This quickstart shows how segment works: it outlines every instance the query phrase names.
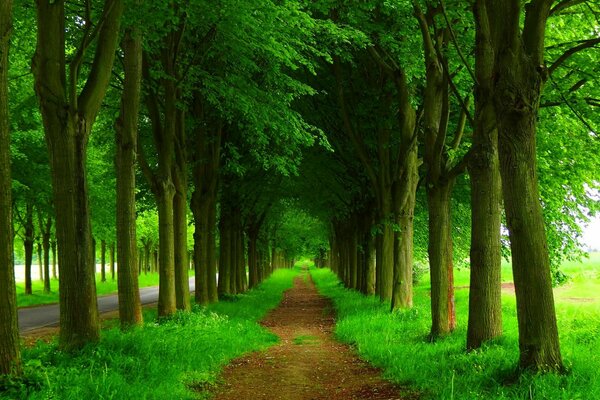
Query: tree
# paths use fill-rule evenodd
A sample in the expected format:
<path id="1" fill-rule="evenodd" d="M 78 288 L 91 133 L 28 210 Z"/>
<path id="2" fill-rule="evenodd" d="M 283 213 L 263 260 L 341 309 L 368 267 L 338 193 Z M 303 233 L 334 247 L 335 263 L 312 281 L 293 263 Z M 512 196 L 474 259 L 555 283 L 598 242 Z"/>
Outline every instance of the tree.
<path id="1" fill-rule="evenodd" d="M 132 25 L 127 28 L 121 46 L 123 50 L 124 58 L 123 62 L 125 75 L 124 80 L 124 87 L 121 99 L 121 111 L 115 125 L 116 139 L 116 145 L 115 166 L 117 178 L 117 189 L 116 214 L 119 302 L 119 313 L 122 329 L 143 323 L 142 317 L 137 268 L 136 204 L 135 199 L 135 166 L 137 143 L 138 117 L 139 113 L 142 71 L 142 42 L 139 29 Z M 111 247 L 111 262 L 114 258 L 114 247 Z"/>
<path id="2" fill-rule="evenodd" d="M 472 218 L 470 267 L 469 315 L 467 337 L 467 349 L 479 348 L 484 342 L 500 336 L 502 331 L 501 284 L 501 185 L 498 155 L 498 134 L 492 94 L 493 70 L 491 40 L 487 26 L 476 27 L 475 60 L 475 123 L 469 168 L 469 174 L 471 181 L 471 210 Z M 474 11 L 476 23 L 486 23 L 478 14 L 482 11 L 476 1 Z"/>
<path id="3" fill-rule="evenodd" d="M 60 345 L 66 349 L 79 348 L 89 341 L 96 341 L 99 337 L 99 324 L 96 300 L 95 277 L 91 232 L 86 171 L 86 152 L 90 134 L 109 83 L 118 40 L 119 28 L 123 5 L 121 0 L 106 0 L 94 27 L 90 8 L 86 8 L 75 21 L 80 21 L 83 29 L 82 37 L 72 58 L 67 62 L 66 51 L 65 1 L 38 0 L 37 5 L 37 46 L 32 68 L 35 76 L 35 86 L 43 119 L 45 134 L 49 148 L 53 187 L 53 197 L 56 213 L 58 256 L 60 268 Z M 87 78 L 81 81 L 85 59 L 95 39 L 94 56 Z"/>
<path id="4" fill-rule="evenodd" d="M 8 69 L 10 36 L 12 27 L 12 0 L 7 0 L 0 3 L 0 318 L 2 322 L 0 326 L 0 375 L 7 374 L 17 374 L 21 372 L 15 284 L 13 252 L 13 236 L 11 191 L 10 142 L 8 104 Z"/>
<path id="5" fill-rule="evenodd" d="M 478 0 L 476 17 L 479 26 L 491 40 L 492 50 L 489 55 L 494 71 L 494 79 L 491 85 L 498 130 L 500 170 L 502 178 L 502 190 L 511 245 L 512 262 L 517 302 L 517 312 L 519 327 L 520 367 L 524 368 L 561 370 L 563 366 L 560 352 L 550 270 L 550 263 L 539 191 L 536 164 L 536 135 L 541 91 L 548 77 L 548 71 L 544 64 L 544 42 L 547 21 L 553 1 L 549 0 L 534 0 L 526 6 L 523 29 L 520 24 L 522 8 L 521 2 L 516 0 L 504 1 Z"/>

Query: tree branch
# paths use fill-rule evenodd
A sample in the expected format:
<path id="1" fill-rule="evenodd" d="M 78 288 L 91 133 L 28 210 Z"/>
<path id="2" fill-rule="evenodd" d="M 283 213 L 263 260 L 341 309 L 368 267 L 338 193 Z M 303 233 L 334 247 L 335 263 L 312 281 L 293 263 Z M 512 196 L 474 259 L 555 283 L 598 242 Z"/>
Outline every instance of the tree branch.
<path id="1" fill-rule="evenodd" d="M 587 2 L 587 0 L 565 0 L 561 1 L 555 6 L 550 10 L 550 16 L 551 16 L 563 10 L 583 3 Z"/>
<path id="2" fill-rule="evenodd" d="M 600 44 L 600 37 L 583 41 L 577 46 L 573 47 L 566 51 L 557 59 L 556 59 L 548 69 L 548 73 L 551 74 L 563 63 L 572 56 L 577 53 L 584 50 L 595 46 Z"/>

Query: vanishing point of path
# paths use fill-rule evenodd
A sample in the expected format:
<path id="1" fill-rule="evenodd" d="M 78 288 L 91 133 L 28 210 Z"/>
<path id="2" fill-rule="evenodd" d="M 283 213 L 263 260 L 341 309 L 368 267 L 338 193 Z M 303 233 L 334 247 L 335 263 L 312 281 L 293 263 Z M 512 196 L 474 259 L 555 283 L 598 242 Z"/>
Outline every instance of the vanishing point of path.
<path id="1" fill-rule="evenodd" d="M 334 339 L 332 333 L 335 324 L 330 301 L 318 293 L 309 275 L 305 272 L 295 279 L 293 288 L 287 291 L 281 304 L 262 321 L 263 325 L 281 338 L 280 343 L 263 352 L 256 352 L 235 360 L 225 368 L 221 378 L 224 382 L 216 391 L 215 400 L 263 399 L 307 400 L 326 399 L 330 400 L 369 399 L 416 399 L 414 395 L 402 393 L 399 388 L 381 379 L 379 370 L 360 360 L 348 346 L 341 344 Z"/>

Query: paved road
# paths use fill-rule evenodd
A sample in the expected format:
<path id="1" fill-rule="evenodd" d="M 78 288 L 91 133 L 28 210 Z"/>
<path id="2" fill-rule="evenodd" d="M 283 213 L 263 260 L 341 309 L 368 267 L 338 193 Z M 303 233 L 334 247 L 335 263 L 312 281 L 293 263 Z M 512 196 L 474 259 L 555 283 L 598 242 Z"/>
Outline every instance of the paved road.
<path id="1" fill-rule="evenodd" d="M 59 308 L 58 304 L 51 304 L 42 306 L 23 308 L 19 309 L 18 313 L 20 333 L 25 333 L 34 329 L 51 326 L 57 326 L 59 323 Z M 98 308 L 100 313 L 104 313 L 112 311 L 118 310 L 118 295 L 113 295 L 103 296 L 98 298 Z M 158 301 L 158 286 L 153 286 L 140 289 L 140 296 L 142 305 L 154 303 Z M 195 284 L 193 276 L 189 281 L 191 293 L 195 290 Z"/>

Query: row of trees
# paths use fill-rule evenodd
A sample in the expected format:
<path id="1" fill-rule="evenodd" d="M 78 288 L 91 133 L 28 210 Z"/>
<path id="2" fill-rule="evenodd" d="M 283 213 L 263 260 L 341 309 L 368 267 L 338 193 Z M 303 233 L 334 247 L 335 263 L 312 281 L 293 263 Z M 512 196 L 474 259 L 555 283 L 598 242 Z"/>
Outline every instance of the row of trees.
<path id="1" fill-rule="evenodd" d="M 583 88 L 597 94 L 597 83 L 584 59 L 597 59 L 598 10 L 586 1 L 531 0 L 524 8 L 521 1 L 475 1 L 470 8 L 458 2 L 407 2 L 403 4 L 372 2 L 361 7 L 343 3 L 328 12 L 329 17 L 362 31 L 369 41 L 366 47 L 345 49 L 334 59 L 330 79 L 318 81 L 328 95 L 320 99 L 337 118 L 323 115 L 315 122 L 330 132 L 339 131 L 330 141 L 341 155 L 337 161 L 348 171 L 364 170 L 360 183 L 345 179 L 344 185 L 357 187 L 356 196 L 330 217 L 330 264 L 347 286 L 391 301 L 392 310 L 411 307 L 415 214 L 420 223 L 417 229 L 422 231 L 428 219 L 427 238 L 418 238 L 418 246 L 427 249 L 431 279 L 431 340 L 452 332 L 456 325 L 454 305 L 453 262 L 465 259 L 461 252 L 468 251 L 471 274 L 467 349 L 474 349 L 502 334 L 501 298 L 502 223 L 506 227 L 510 244 L 519 322 L 520 367 L 541 370 L 563 370 L 552 293 L 553 280 L 551 259 L 556 262 L 572 250 L 576 222 L 586 218 L 577 204 L 589 206 L 592 213 L 598 208 L 591 188 L 598 186 L 598 176 L 587 171 L 589 161 L 597 165 L 597 155 L 583 150 L 582 145 L 597 149 L 597 115 L 589 108 L 597 106 Z M 466 226 L 452 226 L 457 222 L 471 224 L 470 241 L 465 242 Z M 541 171 L 543 186 L 540 192 L 538 175 Z M 420 46 L 423 50 L 418 58 L 414 51 Z"/>
<path id="2" fill-rule="evenodd" d="M 531 0 L 525 8 L 519 0 L 475 0 L 472 7 L 460 1 L 314 1 L 239 1 L 81 0 L 38 0 L 34 8 L 19 0 L 12 19 L 10 2 L 3 3 L 0 16 L 2 88 L 0 92 L 1 178 L 10 183 L 9 127 L 24 140 L 23 151 L 13 151 L 13 166 L 17 169 L 18 153 L 33 161 L 28 132 L 43 132 L 51 180 L 45 217 L 55 225 L 60 284 L 60 346 L 68 351 L 99 339 L 93 237 L 115 242 L 122 328 L 142 323 L 137 283 L 140 241 L 147 255 L 156 244 L 160 279 L 158 311 L 160 318 L 191 309 L 188 288 L 188 230 L 194 225 L 192 258 L 196 282 L 195 300 L 199 305 L 217 301 L 219 294 L 236 294 L 256 285 L 277 266 L 288 265 L 301 254 L 314 254 L 322 265 L 328 251 L 330 264 L 347 285 L 391 302 L 392 310 L 412 307 L 412 270 L 415 259 L 429 259 L 431 278 L 432 340 L 455 329 L 453 265 L 470 257 L 471 279 L 468 349 L 501 335 L 500 256 L 510 242 L 518 307 L 521 368 L 562 369 L 551 288 L 552 265 L 577 248 L 578 222 L 599 209 L 592 190 L 598 186 L 597 100 L 597 54 L 598 9 L 589 1 Z M 12 258 L 12 209 L 27 210 L 27 201 L 12 203 L 10 186 L 1 181 L 2 239 L 0 288 L 3 325 L 0 340 L 0 373 L 18 372 L 19 366 Z M 157 233 L 138 232 L 135 222 L 153 209 L 158 214 Z M 501 223 L 508 229 L 509 238 L 501 237 Z M 8 46 L 14 46 L 8 63 Z"/>
<path id="3" fill-rule="evenodd" d="M 277 266 L 289 266 L 305 246 L 280 239 L 287 193 L 279 186 L 280 177 L 293 173 L 299 161 L 297 147 L 313 143 L 314 133 L 291 106 L 294 99 L 313 90 L 291 75 L 298 68 L 312 68 L 312 57 L 322 54 L 313 46 L 318 23 L 295 3 L 286 5 L 258 2 L 222 2 L 218 8 L 202 3 L 115 0 L 73 2 L 41 0 L 34 7 L 17 1 L 13 20 L 10 3 L 2 3 L 2 73 L 2 173 L 10 184 L 9 126 L 17 132 L 26 132 L 19 124 L 22 115 L 31 115 L 29 131 L 43 132 L 51 180 L 48 215 L 55 227 L 60 285 L 60 346 L 69 351 L 99 339 L 99 322 L 96 302 L 94 237 L 116 245 L 120 319 L 123 329 L 142 323 L 137 277 L 139 272 L 136 220 L 146 210 L 158 210 L 159 317 L 167 317 L 177 310 L 189 311 L 188 266 L 188 207 L 194 224 L 193 257 L 197 286 L 195 301 L 201 305 L 218 300 L 218 294 L 236 294 L 258 284 Z M 2 261 L 3 321 L 1 347 L 1 373 L 20 372 L 14 286 L 11 185 L 3 185 L 2 222 L 10 229 L 4 229 Z M 269 192 L 245 183 L 247 176 L 256 177 L 256 184 L 273 185 Z M 30 162 L 33 154 L 25 135 L 23 153 Z M 13 74 L 8 81 L 9 71 L 27 71 L 29 58 L 32 73 Z M 30 203 L 36 206 L 42 202 L 32 195 Z M 288 20 L 288 26 L 277 26 L 277 20 Z M 114 174 L 106 172 L 114 158 Z M 13 164 L 20 175 L 28 170 Z M 7 50 L 12 42 L 11 64 Z M 246 272 L 246 256 L 249 264 L 249 282 Z M 239 41 L 243 31 L 248 40 Z"/>

